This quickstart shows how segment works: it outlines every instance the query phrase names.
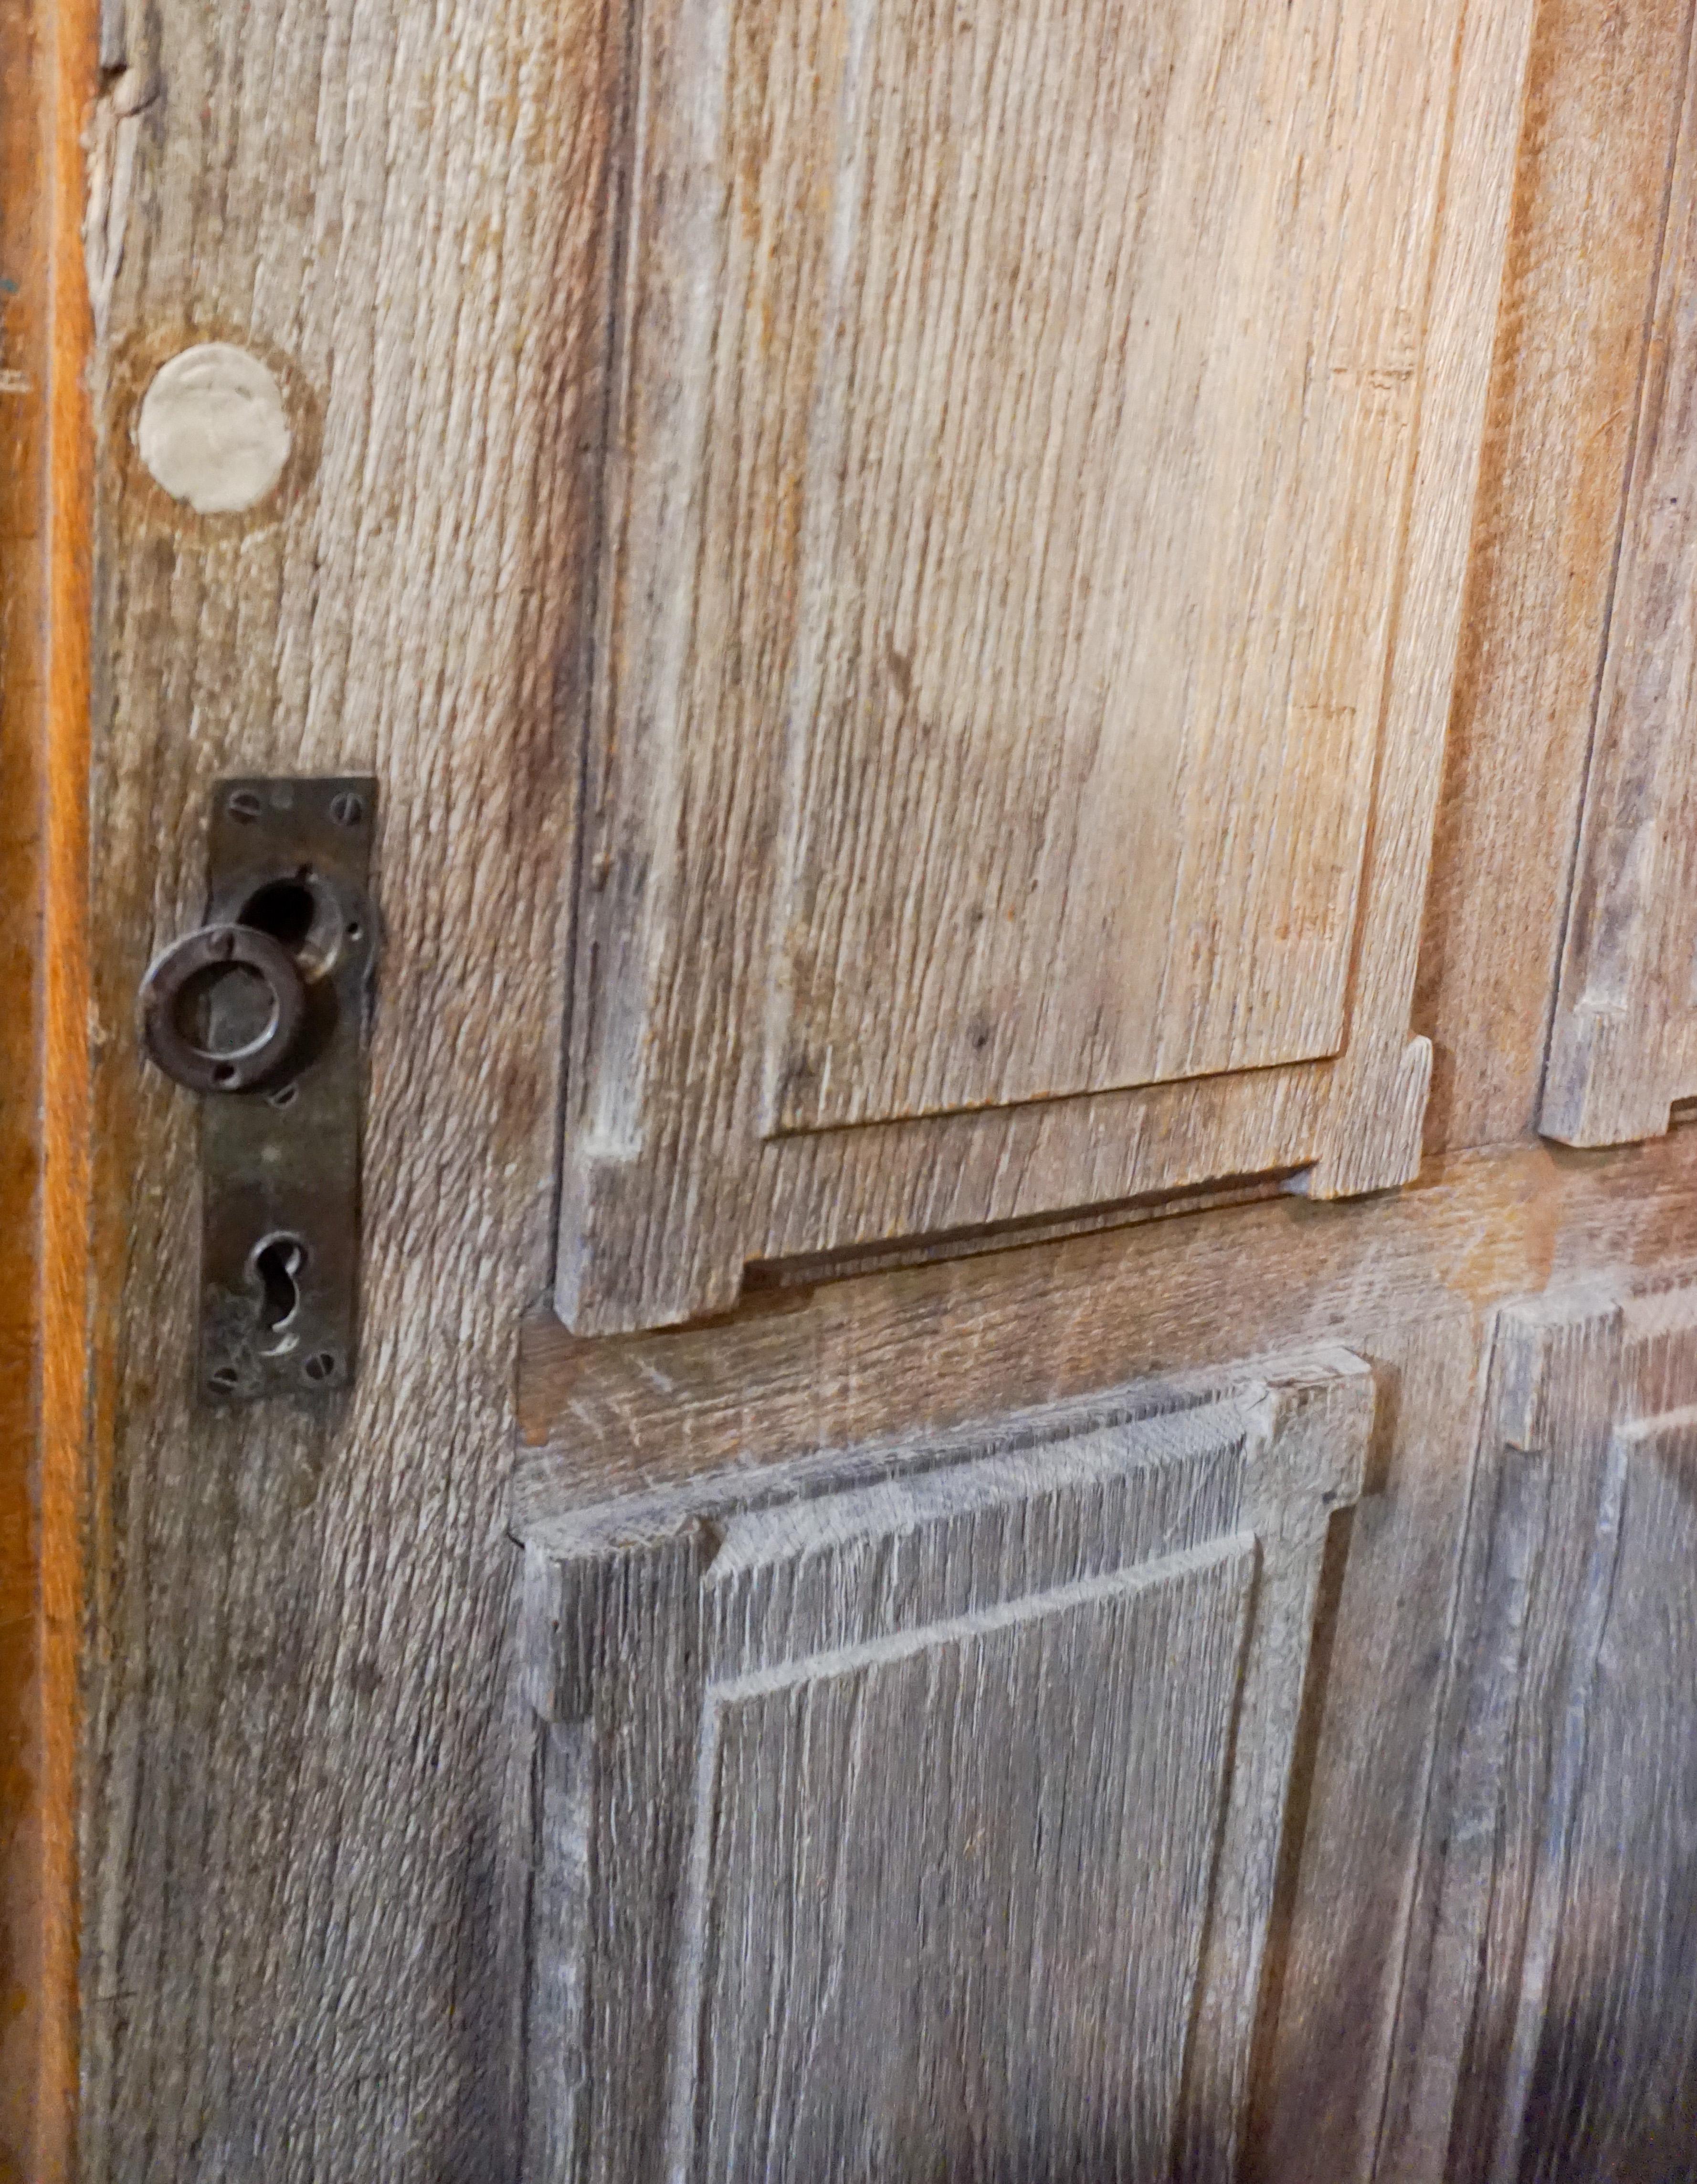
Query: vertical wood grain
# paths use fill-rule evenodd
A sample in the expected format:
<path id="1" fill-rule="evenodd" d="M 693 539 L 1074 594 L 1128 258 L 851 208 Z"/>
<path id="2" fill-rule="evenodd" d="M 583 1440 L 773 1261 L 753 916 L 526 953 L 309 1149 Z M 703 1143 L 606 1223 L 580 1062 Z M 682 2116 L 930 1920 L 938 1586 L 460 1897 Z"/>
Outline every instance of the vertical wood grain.
<path id="1" fill-rule="evenodd" d="M 1327 1529 L 1360 1492 L 1374 1384 L 1358 1359 L 1327 1348 L 1269 1368 L 1116 1390 L 931 1443 L 818 1452 L 810 1468 L 703 1479 L 691 1500 L 531 1513 L 523 1646 L 537 1774 L 576 1824 L 533 1833 L 526 2176 L 602 2179 L 954 2175 L 1238 2176 L 1257 2028 L 1277 2012 L 1264 1967 L 1298 1719 L 1315 1695 L 1310 1645 Z"/>
<path id="2" fill-rule="evenodd" d="M 704 1730 L 669 2174 L 720 2184 L 757 2175 L 788 2184 L 912 2171 L 922 2156 L 949 2174 L 1080 2172 L 1108 2180 L 1158 2174 L 1171 2156 L 1237 1706 L 1255 1549 L 1247 1536 L 991 1612 L 713 1687 Z"/>
<path id="3" fill-rule="evenodd" d="M 47 269 L 42 111 L 46 103 L 36 8 L 25 0 L 7 0 L 0 8 L 0 2180 L 18 2184 L 31 2171 L 42 2033 L 44 1778 L 42 1765 L 40 1559 L 33 1481 L 37 1462 L 41 1125 L 40 978 L 45 753 L 44 647 Z"/>
<path id="4" fill-rule="evenodd" d="M 1697 1942 L 1697 1861 L 1691 1845 L 1697 1814 L 1697 1743 L 1689 1732 L 1690 1696 L 1697 1682 L 1697 1634 L 1688 1597 L 1697 1538 L 1694 1513 L 1697 1444 L 1689 1420 L 1645 1422 L 1619 1435 L 1611 1452 L 1618 1507 L 1610 1506 L 1616 1536 L 1586 1691 L 1579 1773 L 1566 1819 L 1560 1888 L 1551 1887 L 1538 2023 L 1527 2027 L 1525 2064 L 1514 2080 L 1516 2172 L 1543 2180 L 1678 2174 L 1697 2138 L 1697 1999 L 1687 1972 Z"/>
<path id="5" fill-rule="evenodd" d="M 1689 1958 L 1697 1746 L 1690 1730 L 1693 1396 L 1697 1394 L 1697 1298 L 1688 1265 L 1609 1277 L 1505 1310 L 1498 1326 L 1489 1405 L 1480 1443 L 1450 1711 L 1428 1827 L 1426 1901 L 1409 1954 L 1404 2059 L 1387 2109 L 1382 2177 L 1474 2184 L 1679 2176 L 1687 2169 L 1697 2101 L 1697 2025 L 1683 1967 Z"/>
<path id="6" fill-rule="evenodd" d="M 520 1636 L 530 1729 L 547 1781 L 530 1849 L 529 1913 L 517 1976 L 528 1998 L 520 2175 L 553 2184 L 567 2178 L 609 2184 L 662 2175 L 675 1998 L 671 1970 L 676 1953 L 704 1671 L 697 1609 L 699 1580 L 714 1550 L 709 1527 L 691 1524 L 667 1538 L 628 1540 L 611 1553 L 563 1559 L 527 1550 Z M 553 1940 L 565 1953 L 553 1967 L 537 1954 Z M 565 1769 L 572 1774 L 569 1806 L 559 1802 Z"/>
<path id="7" fill-rule="evenodd" d="M 53 1819 L 42 1839 L 47 1924 L 36 2160 L 43 2179 L 70 2178 L 80 2155 L 77 2097 L 83 1975 L 80 1894 L 83 1841 L 77 1805 L 82 1780 L 90 1600 L 89 1544 L 98 1440 L 89 1396 L 106 1382 L 115 1341 L 113 1320 L 95 1312 L 92 1301 L 92 978 L 89 801 L 93 766 L 92 700 L 95 579 L 94 323 L 86 276 L 83 139 L 95 84 L 96 22 L 92 7 L 51 8 L 50 230 L 47 679 L 42 1000 L 42 1178 L 40 1524 L 43 1809 Z"/>
<path id="8" fill-rule="evenodd" d="M 521 1384 L 532 1446 L 520 1455 L 520 1519 L 626 1495 L 625 1516 L 696 1491 L 715 1474 L 739 1495 L 756 1490 L 743 1462 L 791 1463 L 809 1450 L 960 1429 L 997 1412 L 1080 1398 L 1110 1379 L 1225 1362 L 1241 1352 L 1330 1339 L 1373 1359 L 1383 1420 L 1344 1551 L 1334 1539 L 1316 1609 L 1316 1658 L 1326 1662 L 1317 1721 L 1295 1763 L 1290 1866 L 1280 1874 L 1267 1950 L 1280 2008 L 1254 2075 L 1255 2143 L 1270 2176 L 1369 2177 L 1380 2143 L 1386 2073 L 1399 2052 L 1398 2012 L 1437 1721 L 1483 1389 L 1478 1363 L 1493 1306 L 1616 1265 L 1648 1268 L 1689 1246 L 1697 1192 L 1697 1141 L 1683 1130 L 1625 1155 L 1577 1155 L 1537 1145 L 1436 1162 L 1417 1189 L 1340 1210 L 1283 1197 L 1043 1245 L 763 1295 L 759 1307 L 726 1323 L 613 1341 L 576 1340 L 545 1317 L 533 1323 Z M 1666 1376 L 1656 1403 L 1697 1401 Z"/>
<path id="9" fill-rule="evenodd" d="M 116 1329 L 97 1414 L 101 1428 L 85 1844 L 83 2171 L 91 2179 L 398 2181 L 500 2172 L 507 2025 L 495 1947 L 512 1550 L 502 1519 L 514 1323 L 546 1276 L 581 612 L 607 309 L 602 245 L 618 25 L 601 5 L 420 8 L 270 0 L 236 11 L 172 0 L 128 14 L 125 64 L 90 126 L 89 273 L 101 335 L 94 800 L 97 1323 Z M 374 772 L 381 785 L 375 893 L 386 925 L 368 1086 L 359 1383 L 347 1398 L 213 1413 L 192 1399 L 198 1221 L 193 1102 L 142 1067 L 132 1032 L 136 984 L 152 952 L 200 916 L 208 789 L 227 772 Z M 253 348 L 282 385 L 297 451 L 276 497 L 246 515 L 199 517 L 165 497 L 135 455 L 135 407 L 157 365 L 190 340 L 211 337 Z"/>
<path id="10" fill-rule="evenodd" d="M 1655 277 L 1683 93 L 1691 11 L 1686 2 L 1600 9 L 1586 0 L 1546 0 L 1537 11 L 1463 624 L 1414 1016 L 1435 1047 L 1427 1150 L 1508 1141 L 1535 1127 Z"/>
<path id="11" fill-rule="evenodd" d="M 949 10 L 874 8 L 860 75 L 820 123 L 837 139 L 829 276 L 798 276 L 820 357 L 794 393 L 762 368 L 760 321 L 730 281 L 723 313 L 747 359 L 715 406 L 715 440 L 759 441 L 765 414 L 807 407 L 826 444 L 794 460 L 805 471 L 792 645 L 759 647 L 743 635 L 767 586 L 697 608 L 743 659 L 771 651 L 784 689 L 701 688 L 689 711 L 748 739 L 754 706 L 789 716 L 783 878 L 776 890 L 768 1110 L 777 1128 L 817 1128 L 1251 1067 L 1333 1053 L 1339 1044 L 1405 510 L 1455 42 L 1448 8 L 1324 9 L 1302 6 L 1249 29 L 1228 6 L 1132 10 L 1085 0 L 1037 8 L 980 9 L 967 36 Z M 738 566 L 747 521 L 715 493 L 706 520 Z"/>
<path id="12" fill-rule="evenodd" d="M 601 130 L 616 107 L 593 12 L 259 9 L 237 30 L 169 0 L 93 135 L 138 162 L 128 217 L 95 236 L 108 304 L 97 877 L 102 934 L 101 1322 L 120 1329 L 111 1387 L 96 1386 L 109 1496 L 98 1530 L 101 1613 L 91 1659 L 100 1713 L 92 1754 L 89 2174 L 365 2178 L 475 2173 L 501 2155 L 493 2092 L 504 2020 L 488 1959 L 507 1552 L 500 1540 L 512 1321 L 542 1277 L 566 723 L 600 316 L 593 220 L 605 196 Z M 924 1399 L 969 1410 L 984 1358 L 1038 1399 L 1127 1363 L 1226 1352 L 1245 1323 L 1342 1331 L 1387 1360 L 1401 1382 L 1390 1488 L 1361 1511 L 1326 1637 L 1345 1666 L 1305 1787 L 1299 1906 L 1273 1947 L 1289 1954 L 1275 2080 L 1297 2165 L 1352 2175 L 1377 2081 L 1324 2068 L 1366 2015 L 1378 2041 L 1455 1533 L 1474 1299 L 1684 1223 L 1678 1146 L 1651 1167 L 1553 1167 L 1545 1155 L 1333 1221 L 1300 1206 L 898 1281 L 582 1365 L 554 1467 L 604 1476 L 719 1452 L 787 1394 L 811 1424 Z M 390 1124 L 372 1152 L 372 1379 L 351 1413 L 212 1430 L 184 1402 L 192 1132 L 158 1086 L 142 1087 L 127 1046 L 134 975 L 149 949 L 198 910 L 198 797 L 229 766 L 380 763 L 389 802 L 398 933 L 381 1003 L 376 1090 Z M 1538 531 L 1553 465 L 1581 472 L 1568 518 L 1580 596 L 1570 632 L 1593 610 L 1605 491 L 1622 427 L 1600 414 L 1595 440 L 1573 441 L 1624 372 L 1649 153 L 1683 8 L 1611 13 L 1535 92 L 1556 142 L 1594 128 L 1574 166 L 1538 182 L 1537 332 L 1504 329 L 1532 376 L 1553 348 L 1564 361 L 1508 432 L 1491 524 Z M 1510 919 L 1494 874 L 1535 868 L 1554 900 L 1553 824 L 1572 736 L 1544 732 L 1555 699 L 1493 703 L 1452 780 L 1454 841 L 1489 841 L 1466 884 L 1444 880 L 1448 963 L 1423 1023 L 1456 1050 L 1452 1134 L 1524 1128 L 1531 985 L 1517 967 L 1547 943 L 1544 911 Z M 274 529 L 180 521 L 136 473 L 126 448 L 146 365 L 186 334 L 253 332 L 287 372 L 323 449 L 316 481 Z M 929 1140 L 865 1155 L 867 1174 L 846 1191 L 828 1163 L 771 1190 L 769 1244 L 900 1233 L 915 1202 L 941 1226 L 1054 1203 L 1036 1133 L 980 1131 L 956 1173 Z M 54 957 L 48 987 L 66 1099 L 49 1120 L 59 1179 L 50 1211 L 62 1549 L 75 1527 L 67 1490 L 81 1446 L 77 1058 L 85 1036 L 74 950 Z M 1236 1149 L 1186 1101 L 1078 1134 L 1111 1198 L 1197 1137 Z M 56 655 L 56 868 L 61 933 L 80 920 L 81 660 Z M 576 1746 L 557 1751 L 541 1798 L 556 1836 L 588 1857 Z M 75 509 L 81 359 L 65 318 L 58 452 Z M 1501 641 L 1576 688 L 1577 642 Z M 54 1596 L 62 1696 L 76 1596 L 63 1562 Z M 1548 747 L 1538 817 L 1524 829 L 1526 766 Z M 55 541 L 65 597 L 76 585 L 76 521 Z M 556 2143 L 577 2145 L 587 2109 L 566 2104 Z M 60 153 L 81 191 L 71 98 Z"/>
<path id="13" fill-rule="evenodd" d="M 1230 1175 L 1300 1173 L 1316 1197 L 1405 1182 L 1416 1169 L 1431 1052 L 1410 1025 L 1419 914 L 1459 625 L 1532 8 L 1349 4 L 1243 21 L 1228 8 L 1127 15 L 1082 0 L 1011 0 L 971 20 L 927 6 L 747 7 L 645 11 L 603 571 L 557 1302 L 585 1334 L 675 1321 L 733 1306 L 747 1262 L 1060 1213 Z"/>
<path id="14" fill-rule="evenodd" d="M 1689 64 L 1682 125 L 1673 169 L 1597 714 L 1597 723 L 1539 1120 L 1544 1134 L 1577 1145 L 1614 1144 L 1664 1132 L 1673 1102 L 1697 1091 L 1697 770 L 1691 759 L 1689 721 L 1697 698 L 1697 460 L 1691 450 L 1697 434 L 1697 110 Z"/>
<path id="15" fill-rule="evenodd" d="M 89 332 L 79 231 L 82 206 L 80 137 L 94 74 L 92 8 L 9 5 L 0 33 L 0 986 L 6 1001 L 0 1044 L 0 2175 L 39 2184 L 69 2184 L 75 2161 L 77 1951 L 75 1855 L 86 1350 L 86 933 L 84 846 L 87 760 L 88 552 L 91 499 L 86 382 Z"/>

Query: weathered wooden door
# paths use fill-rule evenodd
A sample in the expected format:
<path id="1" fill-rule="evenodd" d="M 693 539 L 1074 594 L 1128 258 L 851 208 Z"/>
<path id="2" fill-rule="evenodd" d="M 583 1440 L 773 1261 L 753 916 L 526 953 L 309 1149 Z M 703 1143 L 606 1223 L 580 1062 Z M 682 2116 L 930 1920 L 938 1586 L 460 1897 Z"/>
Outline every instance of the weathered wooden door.
<path id="1" fill-rule="evenodd" d="M 50 488 L 92 582 L 51 595 L 93 674 L 53 716 L 86 767 L 87 922 L 49 927 L 89 967 L 85 1245 L 49 1242 L 47 1275 L 86 1297 L 86 1381 L 45 1508 L 83 1544 L 75 2084 L 39 2170 L 117 2183 L 926 2183 L 1687 2176 L 1697 2118 L 1697 2019 L 1684 2000 L 1697 1737 L 1687 1574 L 1697 1231 L 1692 805 L 1697 209 L 1689 0 L 322 0 L 114 2 L 86 83 L 86 342 L 40 354 L 90 469 Z M 293 1044 L 230 1000 L 238 974 L 303 996 Z M 241 844 L 279 814 L 308 845 L 262 873 Z M 166 1003 L 149 963 L 204 926 Z"/>

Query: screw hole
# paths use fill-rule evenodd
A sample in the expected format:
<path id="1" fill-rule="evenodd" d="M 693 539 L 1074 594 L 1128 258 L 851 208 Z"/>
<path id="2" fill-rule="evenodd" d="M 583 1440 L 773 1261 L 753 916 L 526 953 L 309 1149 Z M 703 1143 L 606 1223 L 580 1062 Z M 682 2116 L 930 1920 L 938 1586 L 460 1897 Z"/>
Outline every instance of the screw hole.
<path id="1" fill-rule="evenodd" d="M 228 1393 L 237 1385 L 239 1375 L 235 1367 L 225 1364 L 214 1368 L 208 1374 L 209 1384 L 218 1393 Z"/>
<path id="2" fill-rule="evenodd" d="M 268 1103 L 276 1108 L 286 1108 L 292 1104 L 298 1096 L 298 1086 L 292 1082 L 283 1085 L 268 1095 Z"/>
<path id="3" fill-rule="evenodd" d="M 331 818 L 337 824 L 350 827 L 359 825 L 364 816 L 364 808 L 362 798 L 348 792 L 341 792 L 332 799 L 329 808 Z"/>
<path id="4" fill-rule="evenodd" d="M 252 823 L 260 816 L 264 806 L 257 793 L 248 789 L 240 789 L 232 793 L 227 800 L 226 810 L 231 817 L 242 823 Z"/>
<path id="5" fill-rule="evenodd" d="M 320 1351 L 308 1357 L 303 1362 L 303 1372 L 307 1379 L 314 1383 L 322 1384 L 332 1375 L 337 1367 L 337 1359 L 332 1352 Z"/>
<path id="6" fill-rule="evenodd" d="M 363 925 L 357 920 L 348 922 L 345 928 L 347 936 L 349 939 L 357 941 L 363 936 Z"/>
<path id="7" fill-rule="evenodd" d="M 234 1064 L 225 1061 L 214 1064 L 212 1072 L 214 1082 L 222 1086 L 226 1086 L 236 1081 L 239 1072 Z"/>

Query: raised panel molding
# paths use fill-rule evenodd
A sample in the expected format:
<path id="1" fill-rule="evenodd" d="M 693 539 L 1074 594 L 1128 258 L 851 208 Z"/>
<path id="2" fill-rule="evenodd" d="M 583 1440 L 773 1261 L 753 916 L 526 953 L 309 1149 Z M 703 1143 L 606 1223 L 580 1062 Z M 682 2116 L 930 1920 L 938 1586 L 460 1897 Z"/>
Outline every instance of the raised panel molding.
<path id="1" fill-rule="evenodd" d="M 1199 1384 L 1158 1383 L 1030 1415 L 967 1438 L 822 1458 L 593 1508 L 527 1508 L 521 1657 L 531 1741 L 523 2145 L 526 2184 L 957 2179 L 1237 2177 L 1258 2041 L 1277 2007 L 1265 1954 L 1327 1526 L 1359 1495 L 1374 1404 L 1371 1373 L 1348 1352 L 1331 1350 Z"/>
<path id="2" fill-rule="evenodd" d="M 1644 1283 L 1601 1282 L 1505 1309 L 1498 1322 L 1464 1568 L 1453 1691 L 1408 1962 L 1402 2059 L 1388 2109 L 1382 2184 L 1667 2184 L 1690 2176 L 1697 2128 L 1697 1268 Z"/>
<path id="3" fill-rule="evenodd" d="M 1416 952 L 1456 647 L 1518 133 L 1531 1 L 1313 0 L 1248 16 L 1221 0 L 1107 8 L 1099 0 L 992 0 L 966 13 L 921 0 L 653 0 L 632 42 L 630 155 L 574 975 L 557 1305 L 584 1334 L 672 1323 L 732 1306 L 748 1264 L 1003 1224 L 1254 1174 L 1330 1197 L 1406 1181 L 1416 1171 L 1432 1055 L 1409 1025 Z"/>
<path id="4" fill-rule="evenodd" d="M 1545 1134 L 1578 1146 L 1629 1142 L 1666 1132 L 1674 1103 L 1697 1095 L 1697 156 L 1690 80 L 1697 56 L 1689 50 L 1619 553 L 1619 564 L 1539 1123 Z"/>

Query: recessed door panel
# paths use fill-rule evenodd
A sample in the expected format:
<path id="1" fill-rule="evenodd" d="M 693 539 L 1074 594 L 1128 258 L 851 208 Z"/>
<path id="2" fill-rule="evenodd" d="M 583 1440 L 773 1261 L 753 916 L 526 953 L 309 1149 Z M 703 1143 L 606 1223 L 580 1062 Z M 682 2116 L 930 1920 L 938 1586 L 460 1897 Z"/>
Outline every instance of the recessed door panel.
<path id="1" fill-rule="evenodd" d="M 1038 2175 L 1062 2148 L 1101 2177 L 1159 2173 L 1171 2146 L 1224 1791 L 1255 1552 L 1248 1537 L 1182 1562 L 1103 1579 L 976 1617 L 713 1687 L 707 1705 L 683 1956 L 695 1976 L 682 2000 L 671 2124 L 675 2174 L 728 2184 L 757 2174 L 776 2183 L 895 2172 L 919 2143 L 935 2145 L 945 2174 L 970 2164 L 973 2139 L 997 2141 L 1005 2164 Z"/>
<path id="2" fill-rule="evenodd" d="M 552 2183 L 769 2178 L 848 2184 L 871 2176 L 1123 2178 L 1239 2173 L 1257 2029 L 1271 2021 L 1262 1971 L 1328 1525 L 1358 1495 L 1372 1412 L 1372 1375 L 1335 1350 L 1218 1381 L 1128 1388 L 961 1437 L 737 1470 L 600 1507 L 526 1496 L 527 1690 L 534 1730 L 527 1989 L 527 2175 Z"/>
<path id="3" fill-rule="evenodd" d="M 802 11 L 781 11 L 772 42 L 733 40 L 732 158 L 762 176 L 738 201 L 752 233 L 728 253 L 726 314 L 743 343 L 708 409 L 709 482 L 758 405 L 774 460 L 708 507 L 725 558 L 705 573 L 702 610 L 767 638 L 700 660 L 687 714 L 709 733 L 759 737 L 754 711 L 783 722 L 785 796 L 767 1095 L 771 1127 L 813 1128 L 1101 1089 L 1330 1055 L 1342 1044 L 1348 950 L 1381 708 L 1388 605 L 1405 509 L 1448 69 L 1422 50 L 1433 25 L 1407 9 L 1297 10 L 1271 31 L 1232 6 L 1003 0 L 965 12 L 951 3 L 828 11 L 813 52 L 774 51 L 803 32 Z M 795 253 L 810 269 L 776 370 L 759 270 Z M 771 159 L 771 112 L 793 83 L 805 86 L 804 159 Z M 793 503 L 794 587 L 776 595 L 760 556 L 782 525 Z"/>

